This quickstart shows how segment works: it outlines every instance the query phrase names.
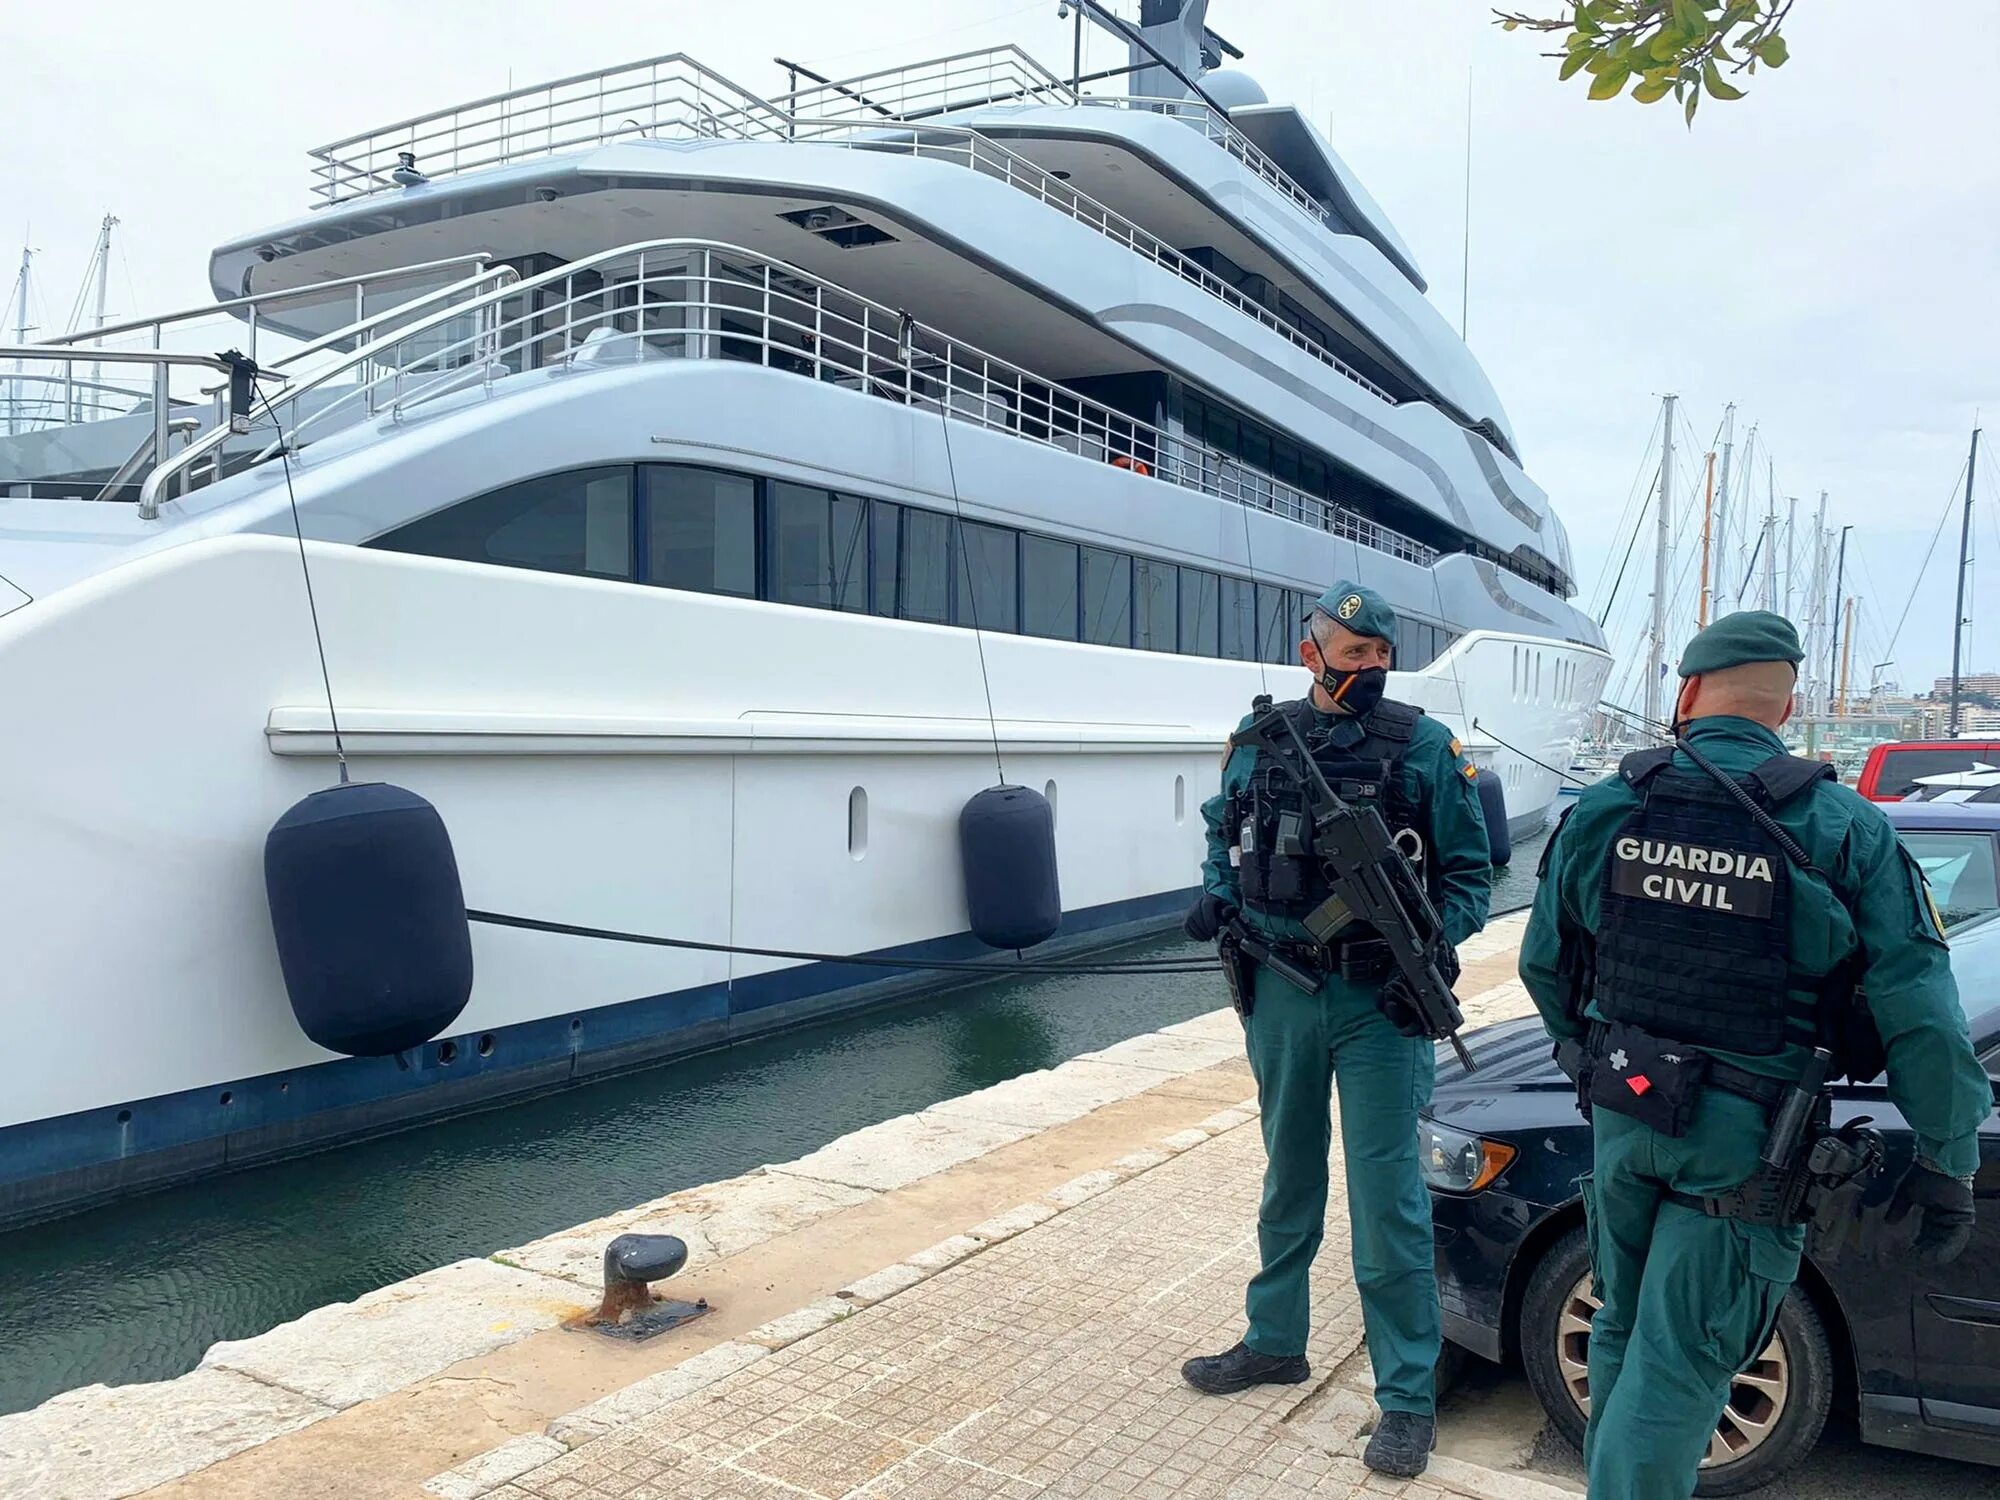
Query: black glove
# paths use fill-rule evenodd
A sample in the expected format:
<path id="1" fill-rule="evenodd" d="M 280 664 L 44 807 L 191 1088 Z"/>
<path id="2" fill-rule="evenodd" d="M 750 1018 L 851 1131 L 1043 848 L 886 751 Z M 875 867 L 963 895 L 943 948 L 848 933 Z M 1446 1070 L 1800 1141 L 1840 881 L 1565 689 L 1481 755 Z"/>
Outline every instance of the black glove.
<path id="1" fill-rule="evenodd" d="M 1196 942 L 1207 943 L 1216 940 L 1223 924 L 1235 913 L 1236 908 L 1230 903 L 1211 892 L 1204 891 L 1197 898 L 1184 919 L 1183 930 L 1186 936 Z"/>
<path id="2" fill-rule="evenodd" d="M 1914 1161 L 1897 1185 L 1884 1222 L 1891 1227 L 1901 1224 L 1914 1210 L 1920 1214 L 1919 1227 L 1907 1250 L 1918 1260 L 1932 1266 L 1942 1266 L 1956 1259 L 1969 1245 L 1975 1222 L 1974 1196 L 1971 1183 Z"/>

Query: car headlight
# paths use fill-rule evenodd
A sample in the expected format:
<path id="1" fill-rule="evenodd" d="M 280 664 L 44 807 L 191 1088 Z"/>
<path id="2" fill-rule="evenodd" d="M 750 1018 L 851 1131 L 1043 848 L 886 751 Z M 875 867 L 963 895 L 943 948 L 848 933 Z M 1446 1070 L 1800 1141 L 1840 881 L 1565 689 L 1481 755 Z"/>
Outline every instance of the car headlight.
<path id="1" fill-rule="evenodd" d="M 1430 1188 L 1457 1194 L 1477 1193 L 1490 1185 L 1515 1158 L 1518 1150 L 1510 1144 L 1477 1136 L 1420 1116 L 1419 1125 L 1419 1155 L 1421 1171 Z"/>

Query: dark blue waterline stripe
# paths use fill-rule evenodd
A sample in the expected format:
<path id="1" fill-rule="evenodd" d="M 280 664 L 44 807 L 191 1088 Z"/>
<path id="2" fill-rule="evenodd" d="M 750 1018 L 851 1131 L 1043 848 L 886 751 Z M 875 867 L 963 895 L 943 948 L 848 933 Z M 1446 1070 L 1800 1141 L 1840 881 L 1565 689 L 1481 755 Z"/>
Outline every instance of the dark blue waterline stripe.
<path id="1" fill-rule="evenodd" d="M 885 979 L 882 970 L 854 964 L 815 963 L 434 1040 L 404 1058 L 346 1058 L 0 1128 L 0 1225 L 150 1186 L 280 1157 L 586 1079 L 939 987 L 941 976 L 919 972 Z M 1191 892 L 1176 891 L 1067 912 L 1054 947 L 1168 916 L 1184 908 Z M 949 961 L 996 956 L 968 932 L 872 951 L 870 957 Z"/>

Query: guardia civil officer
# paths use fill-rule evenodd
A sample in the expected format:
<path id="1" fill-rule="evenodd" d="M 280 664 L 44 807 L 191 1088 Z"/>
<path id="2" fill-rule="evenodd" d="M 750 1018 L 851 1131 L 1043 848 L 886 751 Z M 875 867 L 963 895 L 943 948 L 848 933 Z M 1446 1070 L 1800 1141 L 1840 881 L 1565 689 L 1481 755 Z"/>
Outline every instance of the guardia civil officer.
<path id="1" fill-rule="evenodd" d="M 1775 731 L 1790 715 L 1800 649 L 1793 625 L 1773 613 L 1733 613 L 1694 637 L 1681 661 L 1676 723 L 1687 745 L 1627 755 L 1616 775 L 1584 791 L 1548 844 L 1519 971 L 1550 1031 L 1578 1067 L 1593 1121 L 1594 1172 L 1583 1180 L 1593 1270 L 1603 1303 L 1591 1329 L 1586 1459 L 1592 1500 L 1680 1500 L 1690 1494 L 1734 1375 L 1764 1350 L 1800 1261 L 1806 1230 L 1777 1207 L 1783 1173 L 1760 1165 L 1774 1117 L 1820 1045 L 1836 1052 L 1835 1071 L 1871 1072 L 1885 1049 L 1889 1094 L 1916 1134 L 1917 1148 L 1886 1215 L 1896 1251 L 1939 1265 L 1962 1252 L 1972 1233 L 1976 1130 L 1992 1103 L 1989 1084 L 1972 1053 L 1940 926 L 1921 873 L 1880 810 L 1834 781 L 1832 767 L 1788 755 Z M 1732 780 L 1784 837 L 1775 835 L 1720 783 Z"/>
<path id="2" fill-rule="evenodd" d="M 1300 968 L 1325 977 L 1313 994 L 1260 967 L 1245 1024 L 1248 1057 L 1257 1082 L 1268 1163 L 1258 1224 L 1262 1268 L 1247 1288 L 1247 1333 L 1232 1350 L 1186 1363 L 1183 1376 L 1199 1390 L 1221 1395 L 1264 1382 L 1295 1383 L 1308 1379 L 1309 1269 L 1323 1238 L 1327 1202 L 1331 1088 L 1337 1080 L 1355 1270 L 1382 1419 L 1364 1454 L 1369 1467 L 1405 1477 L 1423 1471 L 1434 1440 L 1433 1373 L 1441 1345 L 1430 1205 L 1417 1157 L 1418 1112 L 1431 1098 L 1433 1047 L 1396 995 L 1402 980 L 1373 929 L 1351 927 L 1330 950 L 1312 943 L 1298 919 L 1330 895 L 1319 865 L 1288 842 L 1306 791 L 1247 744 L 1227 754 L 1220 794 L 1203 805 L 1208 843 L 1203 892 L 1185 923 L 1189 936 L 1205 942 L 1239 914 Z M 1413 830 L 1429 894 L 1454 945 L 1484 926 L 1491 884 L 1490 853 L 1474 777 L 1452 734 L 1417 708 L 1382 698 L 1395 637 L 1395 616 L 1379 594 L 1344 581 L 1320 596 L 1299 655 L 1315 680 L 1308 699 L 1286 705 L 1334 790 L 1350 802 L 1377 806 L 1392 831 Z M 1436 956 L 1448 979 L 1458 972 L 1449 948 Z"/>

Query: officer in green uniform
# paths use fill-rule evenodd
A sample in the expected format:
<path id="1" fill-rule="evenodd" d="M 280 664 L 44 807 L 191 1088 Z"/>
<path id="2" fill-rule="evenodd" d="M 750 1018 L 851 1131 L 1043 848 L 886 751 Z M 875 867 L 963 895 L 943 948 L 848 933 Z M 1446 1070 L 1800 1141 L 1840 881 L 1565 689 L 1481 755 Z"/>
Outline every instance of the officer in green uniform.
<path id="1" fill-rule="evenodd" d="M 1830 766 L 1789 756 L 1775 731 L 1789 717 L 1801 650 L 1791 623 L 1755 610 L 1729 615 L 1695 636 L 1683 656 L 1675 725 L 1696 755 L 1670 747 L 1628 755 L 1617 774 L 1584 791 L 1550 840 L 1518 967 L 1590 1110 L 1595 1170 L 1582 1183 L 1597 1294 L 1589 1357 L 1588 1489 L 1594 1500 L 1679 1500 L 1690 1495 L 1734 1376 L 1763 1352 L 1798 1269 L 1806 1227 L 1773 1206 L 1782 1173 L 1759 1166 L 1772 1122 L 1820 1045 L 1835 1052 L 1833 1071 L 1873 1072 L 1886 1054 L 1889 1095 L 1917 1135 L 1917 1157 L 1900 1181 L 1887 1216 L 1896 1250 L 1939 1265 L 1961 1252 L 1971 1236 L 1977 1127 L 1992 1105 L 1990 1086 L 1971 1049 L 1940 926 L 1922 874 L 1879 809 L 1834 781 Z M 1725 790 L 1732 779 L 1784 837 Z"/>
<path id="2" fill-rule="evenodd" d="M 1434 1440 L 1433 1372 L 1441 1347 L 1431 1216 L 1417 1155 L 1418 1113 L 1431 1098 L 1433 1047 L 1397 996 L 1402 980 L 1372 928 L 1351 928 L 1332 951 L 1313 944 L 1297 918 L 1331 895 L 1317 862 L 1295 844 L 1304 791 L 1247 745 L 1231 747 L 1218 794 L 1203 805 L 1208 844 L 1203 890 L 1185 924 L 1190 937 L 1207 942 L 1237 913 L 1304 969 L 1326 976 L 1313 994 L 1259 967 L 1245 1024 L 1248 1058 L 1257 1081 L 1268 1164 L 1258 1225 L 1262 1268 L 1247 1288 L 1247 1334 L 1233 1349 L 1183 1366 L 1189 1384 L 1218 1395 L 1266 1382 L 1295 1383 L 1308 1378 L 1309 1269 L 1324 1235 L 1330 1138 L 1330 1093 L 1337 1076 L 1355 1271 L 1382 1418 L 1364 1456 L 1371 1467 L 1400 1476 L 1422 1472 Z M 1451 945 L 1463 941 L 1486 922 L 1491 881 L 1490 851 L 1473 772 L 1451 734 L 1419 709 L 1382 698 L 1395 637 L 1395 615 L 1377 593 L 1345 581 L 1324 593 L 1308 620 L 1300 659 L 1316 680 L 1309 698 L 1287 706 L 1333 789 L 1349 801 L 1378 806 L 1392 832 L 1404 829 Z M 1436 955 L 1448 979 L 1457 976 L 1455 953 Z"/>

